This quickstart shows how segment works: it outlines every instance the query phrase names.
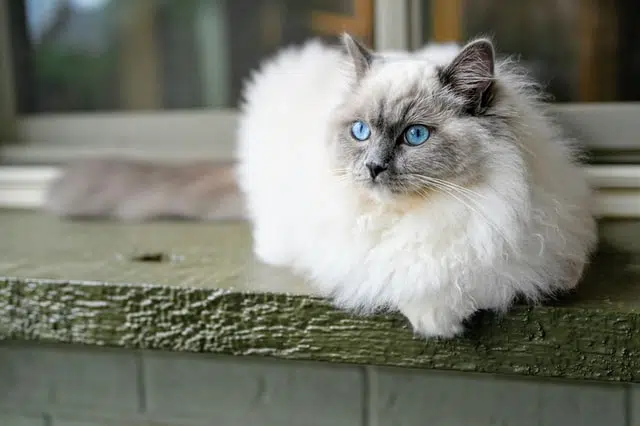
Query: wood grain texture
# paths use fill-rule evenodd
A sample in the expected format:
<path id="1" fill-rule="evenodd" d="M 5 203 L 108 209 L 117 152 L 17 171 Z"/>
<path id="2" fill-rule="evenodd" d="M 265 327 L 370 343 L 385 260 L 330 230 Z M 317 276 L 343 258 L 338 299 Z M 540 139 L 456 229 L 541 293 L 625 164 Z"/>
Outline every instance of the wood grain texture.
<path id="1" fill-rule="evenodd" d="M 109 223 L 66 223 L 34 213 L 0 212 L 0 288 L 0 338 L 23 340 L 238 355 L 258 355 L 291 359 L 397 366 L 591 380 L 640 382 L 640 269 L 636 258 L 618 253 L 600 253 L 578 293 L 541 307 L 517 306 L 504 316 L 481 313 L 471 323 L 467 336 L 450 341 L 424 341 L 413 336 L 404 318 L 396 315 L 357 317 L 333 308 L 327 301 L 306 294 L 304 283 L 282 271 L 261 266 L 252 260 L 248 227 L 241 223 L 211 224 L 165 223 L 128 225 Z M 128 253 L 147 252 L 147 257 L 130 257 Z M 167 252 L 169 256 L 155 256 L 150 251 Z"/>

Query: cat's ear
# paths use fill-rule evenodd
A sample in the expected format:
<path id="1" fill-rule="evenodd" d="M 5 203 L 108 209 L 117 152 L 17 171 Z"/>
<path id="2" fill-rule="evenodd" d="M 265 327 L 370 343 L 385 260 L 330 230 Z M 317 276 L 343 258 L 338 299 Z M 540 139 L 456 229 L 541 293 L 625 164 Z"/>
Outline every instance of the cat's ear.
<path id="1" fill-rule="evenodd" d="M 355 67 L 356 77 L 359 79 L 363 77 L 370 67 L 374 57 L 374 53 L 346 32 L 342 36 L 342 42 Z"/>
<path id="2" fill-rule="evenodd" d="M 443 85 L 452 89 L 454 93 L 463 98 L 468 112 L 474 114 L 482 113 L 490 104 L 493 98 L 495 58 L 495 51 L 492 42 L 487 39 L 478 39 L 467 44 L 449 65 L 439 71 L 439 77 Z"/>

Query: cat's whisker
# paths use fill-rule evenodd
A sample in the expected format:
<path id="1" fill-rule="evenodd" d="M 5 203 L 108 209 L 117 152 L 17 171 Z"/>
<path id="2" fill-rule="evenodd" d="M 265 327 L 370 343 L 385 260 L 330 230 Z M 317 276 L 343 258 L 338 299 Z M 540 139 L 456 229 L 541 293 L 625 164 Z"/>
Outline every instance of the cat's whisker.
<path id="1" fill-rule="evenodd" d="M 334 177 L 340 182 L 346 182 L 350 180 L 351 176 L 350 170 L 346 168 L 342 168 L 344 169 L 333 169 L 330 171 L 333 177 Z"/>
<path id="2" fill-rule="evenodd" d="M 481 204 L 471 196 L 471 195 L 461 191 L 459 185 L 449 186 L 445 186 L 446 181 L 437 182 L 436 180 L 433 180 L 429 183 L 432 183 L 434 188 L 453 198 L 462 204 L 474 213 L 485 220 L 489 226 L 509 244 L 509 240 L 502 229 L 492 220 L 490 218 L 481 208 Z M 464 197 L 475 205 L 472 205 L 464 199 L 459 197 Z M 456 195 L 455 191 L 458 191 L 458 195 Z M 474 193 L 476 192 L 472 191 L 470 192 Z"/>
<path id="3" fill-rule="evenodd" d="M 436 189 L 441 190 L 445 189 L 459 194 L 472 202 L 477 205 L 482 204 L 474 197 L 478 197 L 481 195 L 472 191 L 468 192 L 467 191 L 463 191 L 458 187 L 449 185 L 445 182 L 429 181 L 425 181 L 431 186 Z"/>
<path id="4" fill-rule="evenodd" d="M 464 192 L 468 192 L 478 196 L 482 196 L 481 194 L 448 181 L 436 178 L 415 174 L 411 174 L 411 179 L 419 181 L 422 183 L 433 184 L 438 184 L 449 187 L 454 187 Z"/>
<path id="5" fill-rule="evenodd" d="M 439 183 L 445 185 L 449 187 L 455 188 L 462 192 L 468 193 L 483 199 L 486 199 L 486 196 L 470 189 L 454 183 L 449 181 L 437 178 L 431 177 L 415 174 L 411 174 L 412 179 L 419 179 L 424 181 L 428 183 Z"/>

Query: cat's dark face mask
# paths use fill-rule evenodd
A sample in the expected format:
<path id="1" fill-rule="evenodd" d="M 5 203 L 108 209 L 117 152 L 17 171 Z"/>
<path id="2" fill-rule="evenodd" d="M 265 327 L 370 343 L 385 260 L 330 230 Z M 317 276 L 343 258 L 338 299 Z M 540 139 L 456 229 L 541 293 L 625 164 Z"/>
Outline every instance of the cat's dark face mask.
<path id="1" fill-rule="evenodd" d="M 365 48 L 348 38 L 345 42 L 349 54 L 352 58 L 356 75 L 353 89 L 338 110 L 335 128 L 336 142 L 335 152 L 336 170 L 350 178 L 356 186 L 375 193 L 424 195 L 428 190 L 449 185 L 465 185 L 481 178 L 483 165 L 490 151 L 487 147 L 491 142 L 493 129 L 484 116 L 494 99 L 493 70 L 493 48 L 489 41 L 481 40 L 467 45 L 447 67 L 438 67 L 426 62 L 377 58 Z"/>

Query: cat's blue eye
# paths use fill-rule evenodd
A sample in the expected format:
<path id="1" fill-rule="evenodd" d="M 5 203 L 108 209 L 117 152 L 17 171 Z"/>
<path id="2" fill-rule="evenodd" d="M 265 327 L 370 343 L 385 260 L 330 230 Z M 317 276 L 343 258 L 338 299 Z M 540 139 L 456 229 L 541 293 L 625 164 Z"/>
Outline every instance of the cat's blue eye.
<path id="1" fill-rule="evenodd" d="M 404 132 L 404 139 L 407 144 L 413 146 L 418 146 L 423 144 L 429 139 L 430 135 L 430 131 L 428 127 L 423 125 L 410 125 Z"/>
<path id="2" fill-rule="evenodd" d="M 357 120 L 352 124 L 351 129 L 351 134 L 353 138 L 359 141 L 364 141 L 368 140 L 371 134 L 371 131 L 369 127 L 365 122 L 361 120 Z"/>

